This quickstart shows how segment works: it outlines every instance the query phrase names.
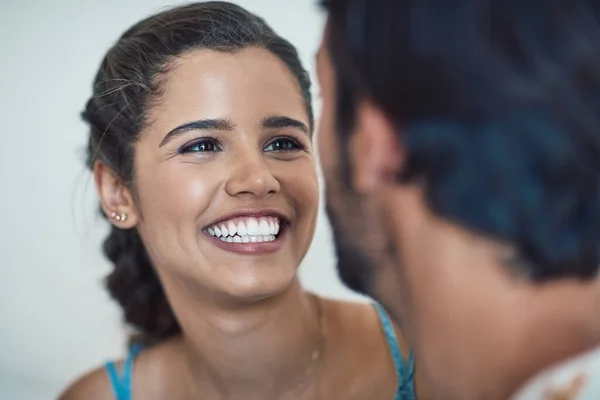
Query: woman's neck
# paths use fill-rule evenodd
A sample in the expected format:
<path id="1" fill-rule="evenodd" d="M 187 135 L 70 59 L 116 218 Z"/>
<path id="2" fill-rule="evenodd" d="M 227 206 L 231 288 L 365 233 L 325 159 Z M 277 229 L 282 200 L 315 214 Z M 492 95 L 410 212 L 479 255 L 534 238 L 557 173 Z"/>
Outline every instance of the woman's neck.
<path id="1" fill-rule="evenodd" d="M 290 287 L 280 295 L 248 304 L 238 304 L 234 306 L 224 306 L 196 299 L 180 298 L 174 301 L 174 308 L 182 325 L 184 358 L 190 379 L 191 396 L 201 393 L 206 398 L 250 399 L 281 398 L 307 389 L 313 381 L 314 370 L 319 361 L 324 341 L 324 325 L 319 300 L 303 291 L 298 282 L 294 281 Z M 177 303 L 186 305 L 178 308 Z"/>

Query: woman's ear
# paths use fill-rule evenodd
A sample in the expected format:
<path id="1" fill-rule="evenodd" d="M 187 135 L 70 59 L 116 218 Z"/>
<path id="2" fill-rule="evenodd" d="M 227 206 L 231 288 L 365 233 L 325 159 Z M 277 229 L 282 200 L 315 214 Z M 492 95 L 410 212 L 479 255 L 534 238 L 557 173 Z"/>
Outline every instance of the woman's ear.
<path id="1" fill-rule="evenodd" d="M 398 174 L 404 163 L 404 153 L 397 130 L 392 123 L 377 106 L 368 101 L 363 101 L 358 107 L 356 126 L 349 143 L 349 155 L 352 168 L 352 181 L 353 187 L 357 192 L 365 194 L 382 185 L 390 184 Z"/>
<path id="2" fill-rule="evenodd" d="M 102 208 L 112 224 L 120 228 L 125 229 L 133 228 L 137 225 L 139 218 L 139 214 L 131 190 L 125 185 L 117 174 L 105 163 L 101 161 L 96 161 L 93 166 L 93 174 L 97 191 L 99 195 Z"/>

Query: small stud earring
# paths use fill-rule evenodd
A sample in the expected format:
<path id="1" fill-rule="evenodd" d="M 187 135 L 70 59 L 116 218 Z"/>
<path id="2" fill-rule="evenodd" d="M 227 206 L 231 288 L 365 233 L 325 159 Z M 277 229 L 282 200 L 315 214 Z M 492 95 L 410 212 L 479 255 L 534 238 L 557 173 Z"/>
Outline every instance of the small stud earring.
<path id="1" fill-rule="evenodd" d="M 125 213 L 117 214 L 116 212 L 112 212 L 111 215 L 111 217 L 117 221 L 124 222 L 127 218 L 127 214 Z"/>

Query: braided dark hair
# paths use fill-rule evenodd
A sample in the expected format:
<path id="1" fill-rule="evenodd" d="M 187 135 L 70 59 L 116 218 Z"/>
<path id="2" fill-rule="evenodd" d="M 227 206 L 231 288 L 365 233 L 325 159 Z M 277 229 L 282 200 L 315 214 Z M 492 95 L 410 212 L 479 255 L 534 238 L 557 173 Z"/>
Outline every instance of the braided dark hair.
<path id="1" fill-rule="evenodd" d="M 276 34 L 262 19 L 238 6 L 225 2 L 214 1 L 191 4 L 170 9 L 142 20 L 128 30 L 106 54 L 94 80 L 93 93 L 81 115 L 91 127 L 87 151 L 87 165 L 91 170 L 98 159 L 108 165 L 135 194 L 134 179 L 134 144 L 147 123 L 148 110 L 161 94 L 161 83 L 173 59 L 189 51 L 200 49 L 207 49 L 224 52 L 233 52 L 251 46 L 264 48 L 282 60 L 297 79 L 302 93 L 312 129 L 314 125 L 310 94 L 310 80 L 300 61 L 297 51 L 290 43 Z M 139 334 L 133 339 L 147 345 L 154 344 L 180 332 L 180 327 L 171 308 L 137 229 L 124 230 L 114 226 L 104 243 L 104 254 L 115 265 L 107 280 L 107 287 L 111 295 L 123 308 L 125 321 L 137 329 Z"/>

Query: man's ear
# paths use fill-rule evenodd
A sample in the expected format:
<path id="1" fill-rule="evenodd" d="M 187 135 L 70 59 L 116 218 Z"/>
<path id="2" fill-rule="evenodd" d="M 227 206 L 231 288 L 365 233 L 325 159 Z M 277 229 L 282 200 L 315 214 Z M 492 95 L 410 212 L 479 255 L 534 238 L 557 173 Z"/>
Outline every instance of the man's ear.
<path id="1" fill-rule="evenodd" d="M 108 165 L 101 161 L 95 161 L 93 168 L 93 174 L 97 191 L 99 195 L 102 208 L 112 224 L 123 229 L 127 229 L 135 227 L 139 220 L 139 214 L 131 191 L 121 180 L 118 176 Z"/>
<path id="2" fill-rule="evenodd" d="M 391 183 L 398 174 L 404 163 L 404 154 L 398 133 L 391 122 L 378 107 L 368 101 L 362 101 L 358 106 L 356 126 L 349 143 L 349 153 L 352 175 L 352 183 L 354 190 L 360 193 L 367 193 L 382 185 Z"/>

